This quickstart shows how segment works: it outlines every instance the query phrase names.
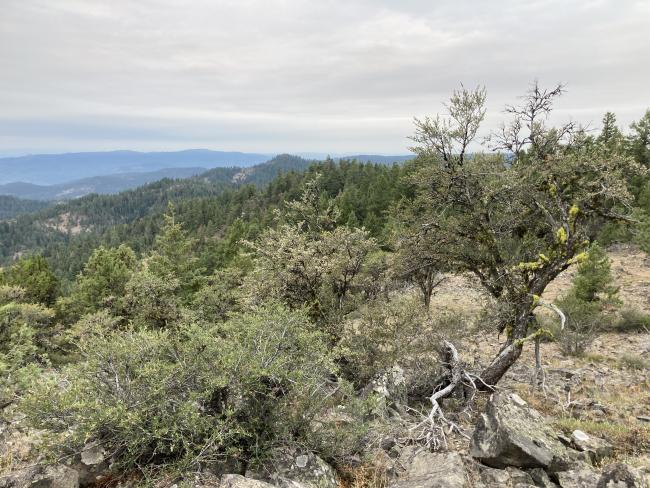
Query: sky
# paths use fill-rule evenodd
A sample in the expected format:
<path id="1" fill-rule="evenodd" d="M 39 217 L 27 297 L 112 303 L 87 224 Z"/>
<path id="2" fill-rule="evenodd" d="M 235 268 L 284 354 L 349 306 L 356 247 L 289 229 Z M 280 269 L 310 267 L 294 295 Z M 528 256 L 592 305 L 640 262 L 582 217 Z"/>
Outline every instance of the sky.
<path id="1" fill-rule="evenodd" d="M 195 148 L 272 153 L 286 152 L 406 154 L 414 118 L 444 112 L 444 102 L 459 85 L 487 87 L 489 112 L 482 130 L 485 134 L 502 123 L 505 103 L 515 103 L 535 79 L 544 87 L 566 82 L 567 92 L 558 103 L 553 122 L 574 119 L 598 128 L 604 111 L 615 111 L 622 127 L 639 118 L 650 105 L 650 0 L 127 0 L 0 0 L 0 155 L 121 149 L 146 150 L 173 150 Z"/>

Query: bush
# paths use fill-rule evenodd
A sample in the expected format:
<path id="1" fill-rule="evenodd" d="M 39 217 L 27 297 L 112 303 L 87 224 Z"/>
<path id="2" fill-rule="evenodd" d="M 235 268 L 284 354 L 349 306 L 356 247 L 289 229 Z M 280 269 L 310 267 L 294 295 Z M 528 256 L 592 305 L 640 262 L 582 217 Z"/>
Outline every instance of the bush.
<path id="1" fill-rule="evenodd" d="M 0 404 L 5 404 L 11 402 L 29 388 L 31 383 L 38 374 L 40 367 L 48 363 L 48 357 L 47 352 L 52 349 L 52 341 L 53 331 L 51 324 L 54 315 L 53 311 L 41 305 L 9 303 L 0 307 Z"/>
<path id="2" fill-rule="evenodd" d="M 51 431 L 46 447 L 59 455 L 77 452 L 87 440 L 95 440 L 114 456 L 116 469 L 156 469 L 167 466 L 185 470 L 198 468 L 206 463 L 249 460 L 264 453 L 268 446 L 278 442 L 290 442 L 298 436 L 310 437 L 310 421 L 316 411 L 327 406 L 327 379 L 334 368 L 321 334 L 315 331 L 302 312 L 289 312 L 277 306 L 269 306 L 252 313 L 235 316 L 222 325 L 180 324 L 177 329 L 117 330 L 99 327 L 91 334 L 79 336 L 79 347 L 83 360 L 46 376 L 23 402 L 23 408 L 31 425 Z"/>
<path id="3" fill-rule="evenodd" d="M 650 332 L 650 314 L 644 313 L 637 309 L 630 308 L 622 309 L 620 319 L 616 324 L 616 330 L 623 332 Z"/>
<path id="4" fill-rule="evenodd" d="M 593 243 L 585 259 L 580 263 L 570 291 L 558 303 L 559 308 L 565 313 L 567 319 L 564 330 L 558 331 L 557 336 L 560 348 L 565 355 L 582 355 L 594 339 L 597 333 L 611 326 L 612 322 L 611 317 L 603 312 L 607 307 L 618 305 L 619 301 L 616 296 L 619 290 L 612 285 L 613 281 L 610 263 L 606 253 L 597 243 Z"/>
<path id="5" fill-rule="evenodd" d="M 424 386 L 428 389 L 432 388 L 430 382 L 435 375 L 439 366 L 438 346 L 443 336 L 452 340 L 460 329 L 455 321 L 442 314 L 434 319 L 427 314 L 416 296 L 400 296 L 389 302 L 379 299 L 368 303 L 346 321 L 341 339 L 337 349 L 337 355 L 340 359 L 343 375 L 358 387 L 363 387 L 380 374 L 385 373 L 395 366 L 401 367 L 406 373 L 407 393 L 412 393 Z"/>
<path id="6" fill-rule="evenodd" d="M 561 351 L 566 355 L 578 356 L 583 354 L 596 337 L 596 334 L 604 328 L 604 317 L 600 308 L 600 304 L 592 302 L 587 302 L 579 299 L 573 295 L 568 295 L 558 302 L 558 306 L 564 313 L 567 319 L 565 325 L 564 330 L 558 331 L 556 337 Z"/>

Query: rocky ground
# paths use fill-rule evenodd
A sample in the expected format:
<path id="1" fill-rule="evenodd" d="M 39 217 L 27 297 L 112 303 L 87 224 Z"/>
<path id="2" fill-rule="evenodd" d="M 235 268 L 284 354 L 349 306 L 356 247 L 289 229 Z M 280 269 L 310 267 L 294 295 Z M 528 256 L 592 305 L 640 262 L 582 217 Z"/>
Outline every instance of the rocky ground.
<path id="1" fill-rule="evenodd" d="M 226 476 L 192 475 L 183 481 L 171 480 L 161 487 L 269 488 L 276 485 L 285 488 L 427 488 L 557 487 L 566 488 L 650 487 L 650 332 L 622 333 L 611 331 L 599 335 L 583 357 L 565 357 L 553 341 L 541 345 L 545 377 L 545 388 L 533 387 L 534 357 L 532 344 L 527 344 L 521 358 L 502 381 L 494 394 L 477 396 L 467 411 L 459 412 L 452 398 L 443 402 L 444 413 L 463 430 L 447 434 L 447 447 L 438 452 L 428 452 L 413 445 L 390 443 L 379 453 L 374 465 L 364 464 L 339 475 L 310 452 L 279 452 L 278 461 L 268 472 Z M 30 444 L 19 431 L 9 429 L 5 424 L 0 449 L 0 488 L 25 487 L 73 488 L 90 485 L 108 464 L 102 453 L 92 445 L 69 466 L 28 465 Z M 650 314 L 650 257 L 633 248 L 620 246 L 609 252 L 622 303 Z M 432 307 L 442 307 L 468 316 L 469 326 L 476 326 L 486 300 L 479 287 L 468 277 L 451 276 L 432 299 Z M 478 368 L 499 348 L 499 338 L 490 333 L 481 333 L 476 340 L 466 340 L 460 355 L 465 362 Z M 573 270 L 568 270 L 549 289 L 544 299 L 551 300 L 562 294 L 570 284 Z"/>

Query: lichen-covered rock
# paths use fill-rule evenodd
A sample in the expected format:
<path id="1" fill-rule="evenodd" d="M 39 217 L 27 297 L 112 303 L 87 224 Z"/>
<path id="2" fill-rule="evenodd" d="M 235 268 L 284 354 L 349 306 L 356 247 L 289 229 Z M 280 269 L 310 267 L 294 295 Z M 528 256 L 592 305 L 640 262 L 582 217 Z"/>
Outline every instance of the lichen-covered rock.
<path id="1" fill-rule="evenodd" d="M 644 488 L 646 485 L 639 475 L 631 468 L 624 464 L 612 464 L 605 467 L 601 476 L 595 488 Z"/>
<path id="2" fill-rule="evenodd" d="M 500 468 L 511 466 L 522 468 L 547 468 L 554 457 L 562 457 L 567 450 L 558 440 L 554 431 L 546 422 L 541 414 L 527 405 L 521 398 L 514 394 L 494 393 L 490 399 L 485 412 L 481 416 L 477 424 L 471 441 L 470 452 L 472 457 L 489 466 Z"/>
<path id="3" fill-rule="evenodd" d="M 79 488 L 79 477 L 77 471 L 65 466 L 59 465 L 57 466 L 36 466 L 28 468 L 0 477 L 0 488 Z"/>
<path id="4" fill-rule="evenodd" d="M 592 463 L 596 464 L 606 457 L 611 456 L 613 451 L 613 446 L 604 440 L 588 434 L 580 430 L 575 430 L 571 436 L 571 443 L 574 448 L 581 452 L 586 452 L 590 456 Z"/>
<path id="5" fill-rule="evenodd" d="M 593 469 L 587 466 L 583 466 L 582 468 L 578 469 L 559 472 L 557 475 L 559 484 L 561 488 L 596 488 L 600 478 L 600 474 Z"/>
<path id="6" fill-rule="evenodd" d="M 227 474 L 222 476 L 219 484 L 219 488 L 271 488 L 274 486 L 268 483 L 250 478 L 245 477 L 237 474 Z"/>
<path id="7" fill-rule="evenodd" d="M 109 468 L 109 461 L 107 453 L 99 443 L 95 442 L 88 442 L 83 448 L 74 467 L 79 472 L 79 483 L 82 487 L 94 484 L 100 478 L 105 475 Z"/>
<path id="8" fill-rule="evenodd" d="M 319 457 L 310 452 L 302 452 L 291 449 L 281 449 L 274 452 L 266 463 L 254 471 L 246 472 L 247 477 L 262 480 L 283 488 L 296 488 L 298 484 L 305 487 L 324 488 L 338 488 L 335 470 Z"/>
<path id="9" fill-rule="evenodd" d="M 557 488 L 558 485 L 552 481 L 548 474 L 541 468 L 535 468 L 528 471 L 532 479 L 535 486 L 539 488 Z"/>
<path id="10" fill-rule="evenodd" d="M 548 485 L 537 485 L 534 477 L 529 473 L 517 468 L 511 467 L 503 469 L 487 467 L 483 465 L 474 466 L 478 472 L 478 476 L 474 476 L 472 488 L 522 488 L 532 486 L 540 486 L 545 487 Z M 554 488 L 557 486 L 551 483 L 548 488 Z"/>
<path id="11" fill-rule="evenodd" d="M 452 452 L 446 453 L 439 453 L 421 452 L 414 457 L 406 467 L 406 472 L 398 479 L 389 485 L 389 488 L 469 488 L 468 475 L 462 457 L 457 453 Z"/>

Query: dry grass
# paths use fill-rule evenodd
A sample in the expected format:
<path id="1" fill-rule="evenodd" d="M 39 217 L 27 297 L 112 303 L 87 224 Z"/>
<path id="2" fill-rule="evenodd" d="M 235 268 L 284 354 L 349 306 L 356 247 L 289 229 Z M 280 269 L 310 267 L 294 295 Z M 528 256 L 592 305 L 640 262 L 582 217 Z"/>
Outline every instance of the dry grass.
<path id="1" fill-rule="evenodd" d="M 389 477 L 385 468 L 381 463 L 373 463 L 369 464 L 364 464 L 356 466 L 346 466 L 338 469 L 338 484 L 339 488 L 386 488 L 389 481 Z"/>
<path id="2" fill-rule="evenodd" d="M 554 423 L 558 429 L 562 430 L 566 434 L 570 434 L 575 430 L 580 430 L 597 437 L 605 439 L 613 445 L 614 449 L 613 458 L 617 459 L 643 455 L 650 451 L 650 426 L 621 422 L 615 423 L 607 421 L 601 422 L 577 419 L 570 417 L 564 417 L 556 420 Z"/>

